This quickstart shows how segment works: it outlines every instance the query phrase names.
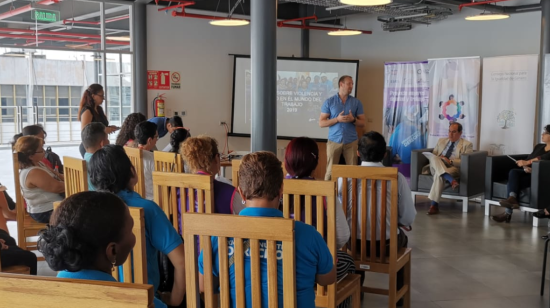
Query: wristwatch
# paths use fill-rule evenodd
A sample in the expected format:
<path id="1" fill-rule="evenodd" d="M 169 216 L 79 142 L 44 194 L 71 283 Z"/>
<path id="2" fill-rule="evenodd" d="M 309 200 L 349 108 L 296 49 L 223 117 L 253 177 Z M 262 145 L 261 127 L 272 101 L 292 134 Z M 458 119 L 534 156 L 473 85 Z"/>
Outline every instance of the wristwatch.
<path id="1" fill-rule="evenodd" d="M 356 121 L 356 118 L 355 117 L 352 123 L 353 125 Z"/>

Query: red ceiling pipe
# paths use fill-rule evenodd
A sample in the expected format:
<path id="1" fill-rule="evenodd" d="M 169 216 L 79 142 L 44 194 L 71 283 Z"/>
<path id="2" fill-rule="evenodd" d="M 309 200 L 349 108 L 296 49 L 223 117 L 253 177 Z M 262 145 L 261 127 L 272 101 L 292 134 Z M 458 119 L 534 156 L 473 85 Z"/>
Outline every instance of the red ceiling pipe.
<path id="1" fill-rule="evenodd" d="M 7 12 L 0 14 L 0 20 L 4 19 L 24 13 L 30 11 L 34 9 L 34 7 L 31 3 L 27 5 L 23 6 Z M 43 0 L 35 3 L 38 5 L 45 5 L 45 6 L 60 2 L 61 0 Z"/>
<path id="2" fill-rule="evenodd" d="M 336 31 L 342 28 L 338 28 L 325 27 L 317 26 L 310 26 L 305 24 L 306 20 L 312 19 L 316 21 L 317 21 L 317 17 L 314 15 L 306 17 L 291 19 L 277 22 L 278 27 L 292 28 L 303 29 L 315 30 L 332 31 Z M 366 34 L 372 34 L 372 31 L 368 31 L 352 29 L 346 29 L 347 30 L 360 31 L 361 33 Z M 290 22 L 295 22 L 300 20 L 301 24 L 302 25 L 288 24 Z"/>
<path id="3" fill-rule="evenodd" d="M 63 20 L 63 22 L 64 25 L 71 24 L 80 24 L 95 25 L 99 25 L 102 23 L 99 21 L 79 21 L 72 19 L 67 19 Z M 118 16 L 110 19 L 106 19 L 105 22 L 105 23 L 109 23 L 122 20 L 129 19 L 129 15 L 125 15 L 121 16 Z"/>
<path id="4" fill-rule="evenodd" d="M 171 1 L 174 2 L 179 2 L 180 4 L 175 5 L 164 8 L 158 9 L 158 11 L 165 11 L 167 10 L 181 8 L 181 12 L 176 11 L 172 11 L 172 16 L 177 17 L 185 17 L 203 19 L 212 20 L 216 20 L 235 19 L 242 20 L 244 19 L 233 18 L 229 18 L 217 16 L 197 14 L 194 14 L 185 12 L 185 7 L 188 6 L 193 5 L 196 3 L 194 1 L 190 1 L 181 0 L 177 1 Z"/>
<path id="5" fill-rule="evenodd" d="M 98 40 L 88 39 L 68 38 L 52 37 L 48 37 L 40 36 L 39 40 L 49 41 L 64 42 L 75 42 L 80 43 L 99 44 L 102 42 Z M 30 35 L 8 34 L 0 34 L 0 37 L 4 38 L 8 38 L 23 39 L 32 40 L 36 38 Z M 129 42 L 121 42 L 117 41 L 107 40 L 105 44 L 116 45 L 129 45 Z"/>
<path id="6" fill-rule="evenodd" d="M 100 35 L 88 34 L 77 33 L 57 32 L 42 30 L 37 31 L 33 30 L 25 29 L 3 28 L 0 28 L 0 32 L 15 33 L 20 33 L 33 34 L 33 35 L 37 33 L 40 35 L 44 35 L 59 36 L 66 37 L 87 38 L 91 38 L 100 39 L 101 37 Z"/>
<path id="7" fill-rule="evenodd" d="M 494 3 L 507 1 L 509 0 L 491 0 L 487 1 L 484 1 L 468 3 L 459 5 L 459 10 L 460 12 L 462 8 L 465 7 L 480 5 Z"/>

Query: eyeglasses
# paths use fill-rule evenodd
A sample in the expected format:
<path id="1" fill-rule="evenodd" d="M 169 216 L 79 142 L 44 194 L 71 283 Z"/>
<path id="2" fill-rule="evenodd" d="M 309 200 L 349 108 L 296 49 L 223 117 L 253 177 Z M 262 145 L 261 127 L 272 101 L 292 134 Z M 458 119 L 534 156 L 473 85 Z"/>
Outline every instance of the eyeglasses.
<path id="1" fill-rule="evenodd" d="M 93 95 L 99 96 L 103 98 L 104 98 L 105 95 L 103 94 L 95 94 Z"/>
<path id="2" fill-rule="evenodd" d="M 459 132 L 455 130 L 453 131 L 449 131 L 449 133 L 457 133 Z"/>
<path id="3" fill-rule="evenodd" d="M 36 154 L 45 153 L 45 150 L 42 148 L 41 150 L 43 151 L 38 151 L 34 153 Z"/>

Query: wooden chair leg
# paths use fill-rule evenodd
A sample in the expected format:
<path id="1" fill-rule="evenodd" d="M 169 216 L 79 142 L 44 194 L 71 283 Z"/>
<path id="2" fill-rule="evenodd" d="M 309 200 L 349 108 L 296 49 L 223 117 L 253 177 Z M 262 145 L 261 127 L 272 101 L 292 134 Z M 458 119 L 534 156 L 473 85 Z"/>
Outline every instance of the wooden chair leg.
<path id="1" fill-rule="evenodd" d="M 405 264 L 404 269 L 404 286 L 408 286 L 408 291 L 404 294 L 403 298 L 404 308 L 410 308 L 411 304 L 411 263 L 412 259 L 408 259 L 410 260 Z"/>
<path id="2" fill-rule="evenodd" d="M 355 291 L 353 295 L 352 296 L 352 305 L 350 305 L 354 308 L 360 308 L 361 304 L 361 287 L 358 283 L 358 285 L 355 289 Z"/>
<path id="3" fill-rule="evenodd" d="M 388 299 L 388 307 L 390 308 L 394 308 L 396 307 L 397 299 L 396 301 L 397 293 L 397 287 L 396 283 L 397 277 L 397 272 L 396 272 L 392 270 L 389 274 L 389 278 Z"/>

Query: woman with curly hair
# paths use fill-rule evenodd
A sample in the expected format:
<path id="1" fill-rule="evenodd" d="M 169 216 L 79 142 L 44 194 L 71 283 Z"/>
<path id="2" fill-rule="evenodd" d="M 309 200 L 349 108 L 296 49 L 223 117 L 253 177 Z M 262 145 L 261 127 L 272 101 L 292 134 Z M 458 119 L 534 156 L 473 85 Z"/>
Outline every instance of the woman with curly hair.
<path id="1" fill-rule="evenodd" d="M 116 145 L 134 147 L 135 133 L 134 135 L 135 128 L 138 123 L 146 121 L 146 116 L 140 113 L 130 113 L 126 118 L 123 123 L 115 143 Z"/>
<path id="2" fill-rule="evenodd" d="M 197 137 L 190 137 L 183 142 L 180 147 L 180 151 L 186 164 L 190 170 L 190 173 L 211 176 L 215 176 L 220 170 L 220 155 L 218 148 L 217 141 L 209 136 L 202 135 Z M 213 185 L 214 197 L 214 203 L 215 213 L 228 214 L 233 214 L 233 200 L 236 195 L 236 188 L 229 184 L 216 180 Z M 198 208 L 198 199 L 195 197 L 195 208 Z"/>
<path id="3" fill-rule="evenodd" d="M 103 86 L 99 84 L 91 84 L 84 92 L 80 102 L 78 113 L 78 119 L 81 123 L 81 129 L 82 129 L 92 122 L 100 122 L 106 126 L 105 130 L 107 134 L 111 134 L 121 128 L 113 125 L 109 126 L 109 122 L 101 106 L 103 103 L 105 97 Z M 86 151 L 82 143 L 81 143 L 79 147 L 80 152 L 83 158 L 86 152 Z"/>
<path id="4" fill-rule="evenodd" d="M 50 268 L 59 272 L 57 278 L 92 280 L 116 282 L 112 274 L 115 267 L 124 264 L 136 242 L 136 238 L 132 232 L 134 222 L 125 203 L 116 195 L 105 192 L 82 192 L 69 197 L 54 211 L 50 225 L 39 234 L 38 249 L 44 256 Z M 165 307 L 167 306 L 155 297 L 154 302 L 154 307 Z"/>

